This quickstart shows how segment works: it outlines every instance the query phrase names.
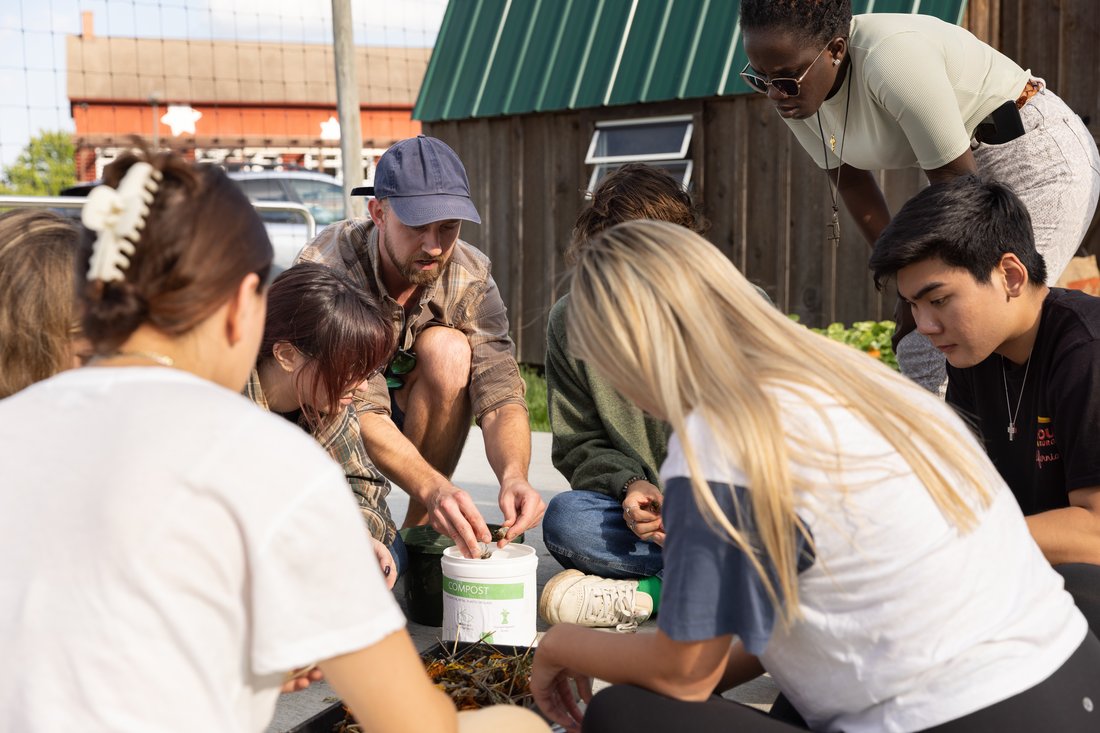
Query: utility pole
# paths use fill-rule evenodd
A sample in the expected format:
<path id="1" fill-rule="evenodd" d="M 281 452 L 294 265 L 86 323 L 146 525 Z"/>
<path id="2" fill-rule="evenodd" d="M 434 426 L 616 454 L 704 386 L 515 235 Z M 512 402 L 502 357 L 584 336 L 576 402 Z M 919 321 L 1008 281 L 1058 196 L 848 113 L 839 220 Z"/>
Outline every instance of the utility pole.
<path id="1" fill-rule="evenodd" d="M 351 0 L 332 0 L 335 68 L 341 141 L 341 152 L 345 209 L 347 217 L 362 217 L 364 213 L 363 201 L 361 197 L 351 198 L 350 189 L 361 184 L 363 175 L 362 156 L 362 140 L 358 88 L 356 76 L 356 62 L 352 23 Z"/>

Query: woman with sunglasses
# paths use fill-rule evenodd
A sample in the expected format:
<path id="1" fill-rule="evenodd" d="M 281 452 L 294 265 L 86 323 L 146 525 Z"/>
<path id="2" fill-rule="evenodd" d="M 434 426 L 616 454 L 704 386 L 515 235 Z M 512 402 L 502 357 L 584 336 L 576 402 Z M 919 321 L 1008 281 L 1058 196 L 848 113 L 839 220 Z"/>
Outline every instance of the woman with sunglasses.
<path id="1" fill-rule="evenodd" d="M 262 340 L 272 249 L 261 219 L 222 169 L 190 165 L 176 154 L 120 155 L 85 202 L 81 218 L 88 229 L 79 256 L 83 329 L 97 356 L 84 368 L 64 371 L 0 401 L 0 461 L 5 489 L 0 492 L 0 544 L 6 564 L 0 590 L 0 646 L 7 664 L 0 670 L 0 731 L 60 730 L 261 733 L 270 723 L 286 672 L 315 663 L 366 730 L 379 731 L 454 731 L 461 721 L 451 701 L 430 682 L 405 627 L 405 618 L 372 560 L 362 520 L 339 469 L 312 438 L 241 397 Z M 532 713 L 500 711 L 499 730 L 536 730 L 540 724 Z"/>
<path id="2" fill-rule="evenodd" d="M 612 634 L 565 623 L 550 627 L 536 649 L 531 688 L 541 710 L 568 729 L 617 733 L 645 731 L 767 731 L 1000 733 L 1096 731 L 1100 710 L 1100 644 L 1028 532 L 1020 506 L 966 425 L 942 402 L 867 355 L 803 329 L 765 302 L 723 253 L 696 234 L 667 222 L 635 221 L 614 226 L 585 245 L 572 278 L 567 316 L 571 350 L 646 413 L 669 423 L 673 430 L 660 477 L 663 488 L 663 595 L 656 633 Z M 770 718 L 753 709 L 714 695 L 767 671 L 804 718 L 801 724 Z M 583 713 L 574 702 L 571 680 L 590 703 Z M 614 685 L 591 697 L 593 677 Z"/>
<path id="3" fill-rule="evenodd" d="M 748 61 L 741 77 L 756 91 L 766 94 L 802 146 L 827 173 L 869 244 L 875 241 L 891 217 L 872 171 L 920 166 L 931 183 L 977 172 L 1010 185 L 1027 206 L 1035 229 L 1037 247 L 1046 260 L 1050 284 L 1056 281 L 1082 242 L 1100 197 L 1100 155 L 1092 136 L 1079 117 L 1038 78 L 960 27 L 929 16 L 916 14 L 866 14 L 853 17 L 849 0 L 742 0 L 739 17 Z M 912 335 L 898 345 L 902 371 L 930 389 L 940 389 L 946 380 L 942 357 L 923 336 Z M 899 308 L 899 337 L 913 330 L 908 308 Z"/>
<path id="4" fill-rule="evenodd" d="M 336 462 L 341 465 L 370 532 L 375 554 L 390 588 L 407 564 L 406 552 L 385 501 L 391 485 L 367 456 L 351 401 L 353 389 L 378 371 L 392 352 L 396 337 L 373 296 L 354 285 L 347 277 L 327 267 L 312 263 L 301 263 L 283 272 L 270 286 L 267 314 L 259 357 L 244 392 L 255 403 L 286 418 L 314 437 Z"/>

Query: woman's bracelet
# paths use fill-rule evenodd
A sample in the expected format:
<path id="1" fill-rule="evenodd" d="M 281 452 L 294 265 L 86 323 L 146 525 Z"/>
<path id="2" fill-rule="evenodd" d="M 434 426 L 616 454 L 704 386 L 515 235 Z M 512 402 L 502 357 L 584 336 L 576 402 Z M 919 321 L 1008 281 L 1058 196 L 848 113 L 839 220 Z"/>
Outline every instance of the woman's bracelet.
<path id="1" fill-rule="evenodd" d="M 627 479 L 624 483 L 622 489 L 622 494 L 625 495 L 630 485 L 638 481 L 647 481 L 647 477 L 643 475 L 636 475 Z"/>

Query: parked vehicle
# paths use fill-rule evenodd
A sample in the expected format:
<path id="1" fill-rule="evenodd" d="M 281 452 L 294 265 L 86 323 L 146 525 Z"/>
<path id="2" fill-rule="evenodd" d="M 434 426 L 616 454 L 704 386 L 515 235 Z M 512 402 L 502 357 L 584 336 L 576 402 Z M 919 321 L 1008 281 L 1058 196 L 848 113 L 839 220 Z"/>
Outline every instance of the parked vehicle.
<path id="1" fill-rule="evenodd" d="M 232 171 L 228 174 L 253 202 L 301 204 L 306 207 L 314 218 L 318 232 L 327 225 L 345 218 L 345 207 L 342 187 L 336 179 L 329 175 L 305 171 L 287 171 L 266 170 L 262 171 Z M 293 212 L 260 211 L 274 249 L 273 274 L 277 274 L 291 266 L 308 239 L 307 227 L 301 216 Z M 100 181 L 78 183 L 60 192 L 60 196 L 85 197 Z M 62 215 L 79 218 L 79 209 L 58 209 Z"/>
<path id="2" fill-rule="evenodd" d="M 304 171 L 263 170 L 259 171 L 233 171 L 228 174 L 254 202 L 290 202 L 306 206 L 315 219 L 318 231 L 330 224 L 345 218 L 345 205 L 342 187 L 336 179 L 326 174 Z M 307 229 L 301 217 L 291 212 L 260 211 L 275 251 L 275 270 L 280 271 L 290 266 L 307 241 Z"/>

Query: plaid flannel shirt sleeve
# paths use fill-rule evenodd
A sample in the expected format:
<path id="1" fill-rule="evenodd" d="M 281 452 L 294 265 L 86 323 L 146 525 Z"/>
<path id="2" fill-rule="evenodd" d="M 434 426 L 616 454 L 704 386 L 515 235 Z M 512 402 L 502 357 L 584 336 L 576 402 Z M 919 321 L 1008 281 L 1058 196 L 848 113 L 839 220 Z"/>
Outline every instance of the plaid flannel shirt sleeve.
<path id="1" fill-rule="evenodd" d="M 295 264 L 303 262 L 312 262 L 328 266 L 345 274 L 358 286 L 371 291 L 370 275 L 364 263 L 364 251 L 372 229 L 369 219 L 352 219 L 335 223 L 327 227 L 317 234 L 315 238 L 304 247 L 295 260 Z"/>
<path id="2" fill-rule="evenodd" d="M 390 483 L 373 463 L 367 454 L 360 432 L 358 420 L 354 411 L 349 406 L 331 434 L 322 441 L 329 453 L 343 468 L 348 484 L 355 496 L 371 536 L 388 546 L 393 542 L 397 530 L 385 501 L 390 491 Z"/>
<path id="3" fill-rule="evenodd" d="M 462 327 L 468 338 L 471 349 L 470 397 L 474 416 L 479 424 L 486 413 L 508 404 L 518 404 L 526 410 L 525 392 L 526 386 L 519 372 L 514 346 L 508 332 L 509 327 L 506 308 L 494 280 L 488 275 L 483 290 L 471 289 L 468 293 L 468 301 L 461 310 L 466 314 Z"/>

